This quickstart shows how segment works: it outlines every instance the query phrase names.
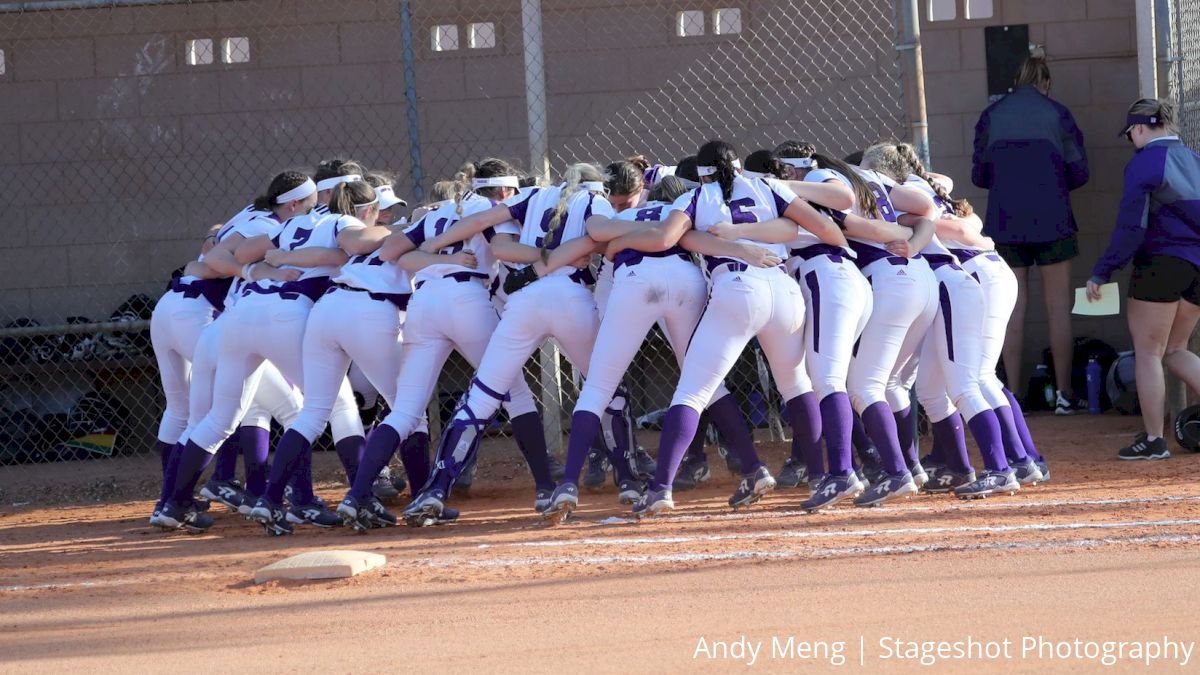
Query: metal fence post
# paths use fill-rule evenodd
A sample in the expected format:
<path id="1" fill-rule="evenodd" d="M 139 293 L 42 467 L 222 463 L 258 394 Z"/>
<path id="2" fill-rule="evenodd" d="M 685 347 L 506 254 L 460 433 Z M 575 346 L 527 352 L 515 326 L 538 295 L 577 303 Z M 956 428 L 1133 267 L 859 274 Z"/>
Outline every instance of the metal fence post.
<path id="1" fill-rule="evenodd" d="M 548 140 L 542 30 L 541 0 L 522 0 L 521 5 L 529 152 L 531 173 L 539 175 L 544 181 L 549 179 Z M 540 377 L 543 394 L 543 423 L 547 437 L 548 448 L 556 453 L 562 450 L 561 370 L 557 345 L 552 341 L 548 341 L 539 348 Z"/>
<path id="2" fill-rule="evenodd" d="M 906 109 L 911 135 L 911 141 L 918 155 L 926 165 L 930 166 L 928 131 L 923 74 L 923 64 L 920 40 L 919 9 L 917 0 L 896 0 L 896 13 L 897 42 L 895 47 L 902 63 L 903 87 Z"/>

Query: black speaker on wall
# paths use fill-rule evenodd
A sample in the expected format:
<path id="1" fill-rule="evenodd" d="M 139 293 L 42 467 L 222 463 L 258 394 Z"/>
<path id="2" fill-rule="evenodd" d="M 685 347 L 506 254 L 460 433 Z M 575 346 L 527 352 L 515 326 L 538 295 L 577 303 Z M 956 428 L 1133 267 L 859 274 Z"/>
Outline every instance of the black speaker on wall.
<path id="1" fill-rule="evenodd" d="M 1029 55 L 1029 28 L 1026 23 L 1016 25 L 994 26 L 985 27 L 985 46 L 989 99 L 994 100 L 1010 92 L 1019 64 Z"/>

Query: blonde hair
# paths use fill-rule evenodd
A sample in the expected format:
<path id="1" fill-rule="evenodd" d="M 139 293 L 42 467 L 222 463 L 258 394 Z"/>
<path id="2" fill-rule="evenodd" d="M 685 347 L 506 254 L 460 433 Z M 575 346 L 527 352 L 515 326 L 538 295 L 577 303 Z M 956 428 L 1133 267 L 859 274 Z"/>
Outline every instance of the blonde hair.
<path id="1" fill-rule="evenodd" d="M 1019 66 L 1014 82 L 1017 87 L 1031 85 L 1043 91 L 1048 90 L 1051 80 L 1050 72 L 1043 54 L 1040 50 L 1026 57 Z"/>
<path id="2" fill-rule="evenodd" d="M 1143 98 L 1133 103 L 1128 110 L 1128 114 L 1158 117 L 1159 124 L 1145 125 L 1155 129 L 1165 128 L 1171 131 L 1177 130 L 1174 104 L 1169 101 L 1151 98 Z"/>
<path id="3" fill-rule="evenodd" d="M 579 163 L 568 166 L 562 177 L 565 184 L 550 221 L 548 230 L 545 236 L 544 245 L 554 239 L 553 235 L 559 229 L 566 211 L 566 205 L 570 198 L 579 191 L 581 183 L 587 181 L 604 182 L 604 175 L 597 166 L 586 163 Z"/>
<path id="4" fill-rule="evenodd" d="M 902 184 L 910 174 L 915 175 L 924 180 L 944 203 L 950 206 L 957 217 L 965 217 L 974 213 L 973 208 L 966 199 L 953 199 L 945 187 L 928 173 L 912 144 L 892 142 L 875 143 L 863 152 L 863 164 L 888 176 Z"/>
<path id="5" fill-rule="evenodd" d="M 438 203 L 450 200 L 455 197 L 455 192 L 457 187 L 455 181 L 451 180 L 442 180 L 434 183 L 430 195 L 431 203 Z"/>

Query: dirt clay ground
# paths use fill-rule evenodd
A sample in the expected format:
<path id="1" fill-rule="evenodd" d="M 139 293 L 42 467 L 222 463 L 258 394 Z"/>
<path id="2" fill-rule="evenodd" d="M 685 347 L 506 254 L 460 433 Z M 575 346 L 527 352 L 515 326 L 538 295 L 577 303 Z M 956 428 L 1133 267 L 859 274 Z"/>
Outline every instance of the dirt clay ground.
<path id="1" fill-rule="evenodd" d="M 267 538 L 260 527 L 222 511 L 209 535 L 162 533 L 147 526 L 158 460 L 120 460 L 0 469 L 0 672 L 536 672 L 919 671 L 969 672 L 1200 672 L 1200 456 L 1179 451 L 1165 462 L 1118 463 L 1114 450 L 1133 436 L 1135 417 L 1035 417 L 1030 425 L 1053 470 L 1052 482 L 977 503 L 923 495 L 878 510 L 842 507 L 812 516 L 796 510 L 804 492 L 778 491 L 748 511 L 731 513 L 724 503 L 735 483 L 712 452 L 713 479 L 698 490 L 676 494 L 677 510 L 667 517 L 638 524 L 617 504 L 613 488 L 583 496 L 579 516 L 558 527 L 544 526 L 532 511 L 532 489 L 514 450 L 490 444 L 472 495 L 455 501 L 464 512 L 460 523 L 435 528 L 375 530 L 368 535 L 300 528 L 289 538 Z M 349 580 L 252 584 L 255 569 L 292 553 L 340 547 L 386 554 L 386 567 Z M 343 496 L 332 454 L 317 457 L 320 493 L 333 504 Z M 772 468 L 782 461 L 784 444 L 758 445 Z"/>

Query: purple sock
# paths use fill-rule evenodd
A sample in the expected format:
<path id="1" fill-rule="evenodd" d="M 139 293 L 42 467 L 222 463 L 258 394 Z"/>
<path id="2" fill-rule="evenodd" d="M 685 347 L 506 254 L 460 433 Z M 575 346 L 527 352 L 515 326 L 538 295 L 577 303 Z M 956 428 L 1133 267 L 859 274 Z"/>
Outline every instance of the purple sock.
<path id="1" fill-rule="evenodd" d="M 239 429 L 239 444 L 242 449 L 246 481 L 246 491 L 255 497 L 262 496 L 265 491 L 267 481 L 268 461 L 270 446 L 270 431 L 256 426 L 244 426 Z"/>
<path id="2" fill-rule="evenodd" d="M 553 490 L 555 485 L 550 468 L 550 458 L 539 413 L 535 411 L 515 417 L 510 420 L 515 441 L 526 461 L 537 488 L 541 490 Z"/>
<path id="3" fill-rule="evenodd" d="M 757 470 L 762 464 L 755 450 L 751 433 L 743 415 L 732 395 L 727 395 L 711 403 L 706 412 L 716 426 L 721 436 L 728 444 L 730 449 L 739 457 L 742 474 L 749 474 Z M 698 427 L 699 419 L 697 415 L 696 425 L 693 429 L 693 437 Z M 688 437 L 688 445 L 690 446 L 692 437 Z M 672 480 L 675 473 L 671 473 Z"/>
<path id="4" fill-rule="evenodd" d="M 710 421 L 709 415 L 705 412 L 701 414 L 698 430 L 688 448 L 685 456 L 692 457 L 694 461 L 707 461 L 705 450 L 706 434 Z"/>
<path id="5" fill-rule="evenodd" d="M 234 479 L 236 475 L 236 467 L 240 452 L 240 439 L 236 432 L 222 443 L 217 452 L 213 464 L 213 472 L 210 478 L 212 480 L 229 481 Z"/>
<path id="6" fill-rule="evenodd" d="M 786 402 L 786 410 L 789 423 L 793 432 L 791 456 L 803 461 L 812 480 L 826 475 L 824 451 L 821 446 L 822 426 L 821 407 L 814 392 L 807 392 Z"/>
<path id="7" fill-rule="evenodd" d="M 867 434 L 879 452 L 884 469 L 891 475 L 896 475 L 904 473 L 908 470 L 898 441 L 895 419 L 886 401 L 880 401 L 868 407 L 862 414 L 862 421 Z"/>
<path id="8" fill-rule="evenodd" d="M 993 409 L 1000 425 L 1004 450 L 1009 463 L 1023 463 L 1029 459 L 1024 449 L 1015 421 L 1012 409 L 1008 406 L 1001 406 Z"/>
<path id="9" fill-rule="evenodd" d="M 419 491 L 429 479 L 431 470 L 429 457 L 430 437 L 427 432 L 414 432 L 400 444 L 400 457 L 413 492 Z"/>
<path id="10" fill-rule="evenodd" d="M 175 478 L 178 468 L 178 458 L 182 451 L 182 445 L 176 444 L 167 444 L 160 441 L 158 444 L 163 474 L 163 480 L 159 498 L 156 506 L 160 508 L 174 492 Z"/>
<path id="11" fill-rule="evenodd" d="M 897 437 L 904 457 L 909 467 L 918 461 L 917 440 L 915 436 L 913 425 L 913 407 L 909 406 L 900 411 L 894 411 L 893 415 L 897 430 Z"/>
<path id="12" fill-rule="evenodd" d="M 297 469 L 290 483 L 293 489 L 292 504 L 311 504 L 315 499 L 315 491 L 313 479 L 313 454 L 310 446 L 309 450 L 301 455 Z"/>
<path id="13" fill-rule="evenodd" d="M 350 494 L 360 500 L 370 498 L 372 494 L 372 486 L 379 473 L 389 462 L 399 444 L 399 437 L 396 430 L 384 423 L 375 428 L 368 437 L 362 460 L 359 464 L 357 472 L 351 485 Z"/>
<path id="14" fill-rule="evenodd" d="M 947 418 L 932 424 L 933 438 L 933 451 L 931 457 L 956 472 L 966 473 L 972 470 L 966 445 L 964 426 L 961 416 L 957 411 Z"/>
<path id="15" fill-rule="evenodd" d="M 834 392 L 821 400 L 820 409 L 823 432 L 826 445 L 830 473 L 840 475 L 852 470 L 852 441 L 853 411 L 848 394 L 844 392 Z"/>
<path id="16" fill-rule="evenodd" d="M 578 484 L 582 468 L 591 449 L 592 439 L 596 438 L 600 431 L 601 423 L 600 419 L 596 414 L 586 411 L 575 411 L 572 416 L 572 425 L 568 443 L 563 482 L 567 483 Z"/>
<path id="17" fill-rule="evenodd" d="M 699 413 L 686 405 L 672 405 L 664 417 L 655 476 L 649 487 L 654 490 L 669 489 L 673 484 L 678 468 L 697 429 L 699 421 Z"/>
<path id="18" fill-rule="evenodd" d="M 346 473 L 348 482 L 352 483 L 357 475 L 360 462 L 361 462 L 366 443 L 365 437 L 356 435 L 341 439 L 335 443 L 335 450 L 341 462 Z"/>
<path id="19" fill-rule="evenodd" d="M 311 443 L 301 434 L 293 430 L 287 430 L 276 446 L 275 456 L 270 471 L 270 478 L 264 495 L 275 504 L 282 503 L 285 489 L 291 479 L 303 474 L 305 454 L 311 456 Z M 293 494 L 293 500 L 300 504 L 309 503 L 306 501 L 299 501 L 300 494 Z M 300 493 L 303 486 L 293 484 L 294 493 Z M 311 470 L 308 479 L 311 485 Z"/>
<path id="20" fill-rule="evenodd" d="M 178 506 L 186 506 L 192 503 L 194 490 L 202 474 L 213 459 L 213 455 L 209 453 L 194 443 L 189 441 L 178 453 L 177 467 L 172 492 L 169 498 L 172 503 Z"/>
<path id="21" fill-rule="evenodd" d="M 980 450 L 986 468 L 993 471 L 1007 471 L 1009 467 L 1005 457 L 999 422 L 995 413 L 991 410 L 984 410 L 968 420 L 967 424 Z"/>
<path id="22" fill-rule="evenodd" d="M 1039 453 L 1035 445 L 1028 427 L 1022 408 L 1014 395 L 1009 389 L 1005 388 L 1004 392 L 1009 401 L 1015 425 L 1027 456 L 1031 458 L 1036 462 L 1040 462 L 1044 461 L 1043 457 Z"/>

